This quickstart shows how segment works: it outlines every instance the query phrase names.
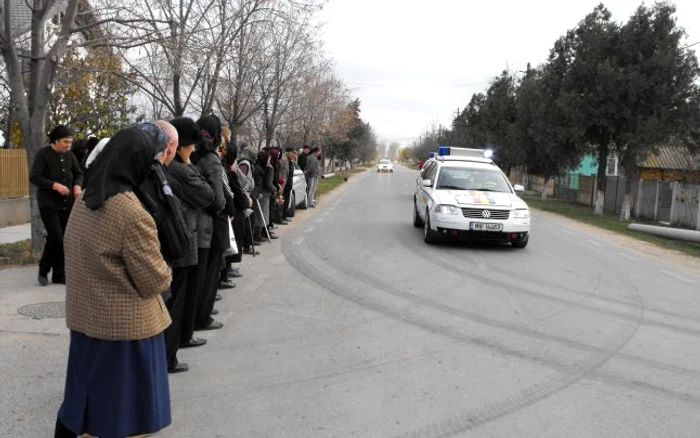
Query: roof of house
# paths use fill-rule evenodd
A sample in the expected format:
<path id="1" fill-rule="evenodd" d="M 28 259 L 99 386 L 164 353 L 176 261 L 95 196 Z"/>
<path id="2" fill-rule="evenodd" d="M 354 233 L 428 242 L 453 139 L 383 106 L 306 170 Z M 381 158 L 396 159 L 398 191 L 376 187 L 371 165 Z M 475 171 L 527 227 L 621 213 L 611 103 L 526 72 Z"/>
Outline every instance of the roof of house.
<path id="1" fill-rule="evenodd" d="M 11 31 L 13 35 L 20 35 L 30 31 L 31 28 L 32 12 L 24 0 L 15 0 L 10 2 Z"/>
<path id="2" fill-rule="evenodd" d="M 695 171 L 700 170 L 700 157 L 691 153 L 685 146 L 663 146 L 658 148 L 658 152 L 650 154 L 639 166 L 640 168 L 649 169 L 678 170 L 690 170 Z"/>

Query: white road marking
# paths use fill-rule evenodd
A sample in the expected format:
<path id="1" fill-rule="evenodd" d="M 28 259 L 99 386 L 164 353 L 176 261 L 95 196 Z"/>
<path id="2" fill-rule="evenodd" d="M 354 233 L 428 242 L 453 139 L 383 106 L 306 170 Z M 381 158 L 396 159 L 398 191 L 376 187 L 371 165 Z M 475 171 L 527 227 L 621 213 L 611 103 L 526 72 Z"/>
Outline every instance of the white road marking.
<path id="1" fill-rule="evenodd" d="M 576 233 L 571 230 L 566 228 L 562 228 L 562 232 L 569 235 L 576 235 Z"/>
<path id="2" fill-rule="evenodd" d="M 691 284 L 690 280 L 689 280 L 682 276 L 666 270 L 660 270 L 660 272 L 666 275 L 676 279 L 687 284 Z"/>
<path id="3" fill-rule="evenodd" d="M 299 245 L 304 242 L 304 238 L 305 237 L 301 236 L 299 237 L 293 241 L 293 244 L 298 246 Z"/>
<path id="4" fill-rule="evenodd" d="M 622 252 L 619 252 L 618 255 L 626 259 L 634 262 L 638 262 L 640 260 L 637 258 Z"/>
<path id="5" fill-rule="evenodd" d="M 313 220 L 314 225 L 315 224 L 319 224 L 323 222 L 323 218 L 317 218 Z"/>
<path id="6" fill-rule="evenodd" d="M 315 229 L 315 227 L 314 226 L 310 226 L 308 227 L 307 227 L 305 231 L 306 233 L 310 233 L 314 231 Z"/>
<path id="7" fill-rule="evenodd" d="M 586 242 L 595 246 L 601 247 L 602 245 L 602 244 L 596 241 L 590 239 L 586 239 Z"/>

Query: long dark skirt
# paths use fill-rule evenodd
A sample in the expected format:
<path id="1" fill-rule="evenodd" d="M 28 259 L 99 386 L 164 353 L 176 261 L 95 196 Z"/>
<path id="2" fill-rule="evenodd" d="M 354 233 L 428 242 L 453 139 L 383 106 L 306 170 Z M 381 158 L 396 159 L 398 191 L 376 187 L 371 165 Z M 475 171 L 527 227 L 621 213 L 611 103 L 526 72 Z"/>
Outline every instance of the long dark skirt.
<path id="1" fill-rule="evenodd" d="M 172 296 L 166 303 L 172 322 L 165 332 L 166 352 L 167 362 L 169 367 L 175 367 L 178 363 L 177 356 L 177 352 L 181 344 L 181 340 L 183 328 L 183 323 L 185 320 L 185 311 L 187 304 L 194 306 L 192 303 L 192 296 L 188 298 L 188 294 L 196 296 L 196 290 L 188 290 L 188 278 L 195 271 L 196 267 L 180 267 L 173 269 L 173 277 L 171 285 Z M 192 318 L 188 318 L 187 323 L 191 323 Z"/>
<path id="2" fill-rule="evenodd" d="M 201 294 L 198 298 L 197 310 L 195 324 L 195 330 L 206 327 L 215 320 L 211 316 L 214 306 L 219 283 L 220 266 L 223 253 L 217 250 L 209 249 L 207 260 L 206 270 L 203 275 L 199 280 L 202 287 Z M 200 253 L 199 263 L 201 264 L 203 260 Z"/>
<path id="3" fill-rule="evenodd" d="M 58 417 L 65 426 L 77 435 L 85 433 L 102 438 L 122 438 L 129 435 L 148 434 L 155 433 L 171 424 L 170 397 L 164 339 L 163 333 L 140 341 L 107 341 L 94 339 L 77 332 L 71 332 L 70 346 L 64 400 L 59 410 Z"/>

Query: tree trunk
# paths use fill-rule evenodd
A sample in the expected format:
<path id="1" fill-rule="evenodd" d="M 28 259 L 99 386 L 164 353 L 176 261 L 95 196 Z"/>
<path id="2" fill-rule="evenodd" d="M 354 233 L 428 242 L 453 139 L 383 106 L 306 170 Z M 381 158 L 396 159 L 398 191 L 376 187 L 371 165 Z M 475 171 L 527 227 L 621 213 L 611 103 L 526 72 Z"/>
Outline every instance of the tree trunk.
<path id="1" fill-rule="evenodd" d="M 609 145 L 606 139 L 599 147 L 598 166 L 597 184 L 598 182 L 598 191 L 594 211 L 595 214 L 601 216 L 604 214 L 605 198 L 606 185 L 607 177 L 606 173 L 609 150 L 608 147 Z"/>
<path id="2" fill-rule="evenodd" d="M 551 179 L 546 177 L 543 185 L 543 189 L 541 195 L 541 199 L 542 201 L 546 201 L 547 199 L 547 187 Z"/>
<path id="3" fill-rule="evenodd" d="M 45 230 L 44 225 L 41 219 L 37 196 L 38 190 L 36 186 L 29 184 L 30 204 L 30 221 L 31 229 L 32 251 L 36 253 L 40 252 L 43 248 L 45 243 Z M 26 153 L 28 170 L 30 171 L 37 153 L 44 143 L 44 126 L 43 121 L 38 118 L 33 118 L 29 124 L 27 129 L 22 130 L 29 134 L 23 137 L 23 143 Z"/>

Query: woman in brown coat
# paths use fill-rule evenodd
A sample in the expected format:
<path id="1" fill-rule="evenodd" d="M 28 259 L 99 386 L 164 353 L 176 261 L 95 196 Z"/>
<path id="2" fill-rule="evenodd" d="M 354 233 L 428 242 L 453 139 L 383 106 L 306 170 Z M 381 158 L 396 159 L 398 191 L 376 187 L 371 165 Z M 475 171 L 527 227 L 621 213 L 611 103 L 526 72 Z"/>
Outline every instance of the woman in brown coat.
<path id="1" fill-rule="evenodd" d="M 161 256 L 155 222 L 139 201 L 136 192 L 147 176 L 154 159 L 163 147 L 145 133 L 131 127 L 116 133 L 93 164 L 85 193 L 75 202 L 65 235 L 66 277 L 66 323 L 71 332 L 64 400 L 58 414 L 55 437 L 74 437 L 86 433 L 93 436 L 121 438 L 131 435 L 155 433 L 171 423 L 170 401 L 163 332 L 171 321 L 161 297 L 171 282 L 171 271 Z"/>

